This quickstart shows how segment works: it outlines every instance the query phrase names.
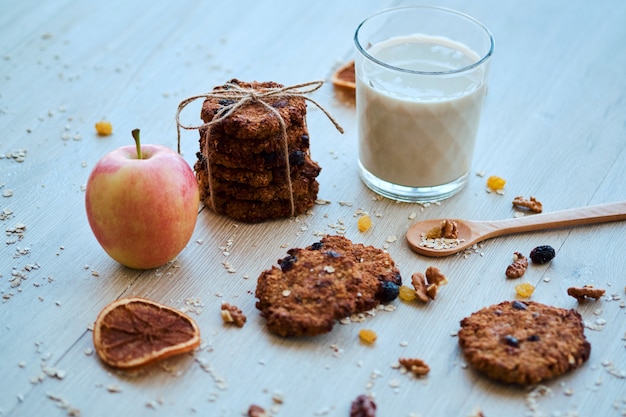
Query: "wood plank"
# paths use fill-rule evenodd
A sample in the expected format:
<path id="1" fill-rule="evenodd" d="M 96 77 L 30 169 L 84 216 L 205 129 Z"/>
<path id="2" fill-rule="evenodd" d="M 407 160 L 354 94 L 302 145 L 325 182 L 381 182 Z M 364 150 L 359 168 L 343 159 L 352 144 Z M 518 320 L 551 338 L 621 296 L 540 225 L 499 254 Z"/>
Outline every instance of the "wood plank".
<path id="1" fill-rule="evenodd" d="M 510 202 L 515 195 L 536 195 L 549 211 L 626 199 L 626 143 L 624 139 L 626 92 L 624 40 L 626 7 L 618 2 L 465 2 L 454 0 L 433 2 L 469 13 L 489 26 L 496 39 L 489 89 L 469 184 L 459 195 L 440 204 L 420 205 L 393 202 L 376 196 L 360 182 L 356 168 L 356 124 L 353 99 L 326 84 L 312 96 L 329 110 L 346 131 L 341 136 L 318 109 L 308 106 L 308 120 L 313 158 L 322 166 L 319 198 L 330 202 L 298 218 L 245 225 L 201 208 L 192 240 L 176 260 L 157 270 L 133 271 L 119 266 L 104 253 L 89 230 L 84 211 L 84 186 L 91 169 L 105 152 L 131 143 L 130 130 L 140 127 L 144 141 L 176 147 L 175 110 L 180 101 L 235 77 L 244 80 L 273 80 L 289 84 L 329 78 L 332 70 L 352 57 L 352 33 L 360 20 L 386 5 L 378 2 L 269 2 L 234 1 L 226 3 L 82 2 L 67 0 L 40 4 L 28 1 L 4 7 L 1 19 L 0 154 L 27 148 L 25 160 L 0 159 L 0 192 L 13 189 L 13 197 L 0 197 L 0 210 L 9 209 L 13 214 L 0 221 L 4 229 L 25 223 L 24 239 L 0 246 L 0 350 L 5 354 L 0 385 L 0 415 L 64 415 L 79 409 L 81 415 L 243 415 L 254 402 L 278 415 L 348 416 L 350 403 L 358 394 L 374 393 L 380 415 L 428 416 L 469 415 L 478 407 L 487 415 L 617 415 L 626 411 L 624 337 L 625 223 L 619 223 L 531 233 L 489 240 L 475 253 L 434 260 L 413 254 L 404 241 L 404 233 L 415 220 L 430 218 L 500 219 L 515 216 Z M 256 277 L 293 247 L 305 246 L 333 233 L 389 250 L 408 283 L 412 272 L 438 265 L 451 281 L 429 305 L 394 301 L 395 311 L 380 311 L 358 323 L 338 324 L 332 333 L 314 338 L 284 339 L 269 334 L 255 306 Z M 536 286 L 533 300 L 579 311 L 587 323 L 586 334 L 592 345 L 591 360 L 580 369 L 545 384 L 546 391 L 534 398 L 528 390 L 495 384 L 467 368 L 454 336 L 462 318 L 486 305 L 515 297 L 515 285 L 525 280 Z M 199 350 L 137 373 L 117 372 L 103 365 L 93 352 L 90 327 L 101 308 L 118 297 L 140 295 L 188 311 L 202 329 L 203 345 Z M 515 250 L 527 253 L 538 244 L 551 244 L 558 255 L 548 266 L 531 265 L 522 280 L 507 280 L 503 274 Z M 426 378 L 414 379 L 392 367 L 399 357 L 423 357 L 433 370 Z M 607 288 L 607 298 L 579 304 L 565 293 L 569 286 L 587 284 Z M 218 311 L 223 301 L 238 305 L 249 318 L 243 329 L 224 326 Z M 193 165 L 198 145 L 198 132 L 183 131 L 184 158 Z M 490 174 L 507 178 L 506 194 L 485 193 L 485 180 Z M 92 124 L 105 118 L 114 122 L 114 136 L 97 137 Z M 374 227 L 364 235 L 356 229 L 357 214 L 363 210 L 372 215 Z M 361 328 L 375 329 L 379 337 L 374 347 L 360 344 L 357 333 Z M 198 123 L 199 101 L 184 111 L 183 122 Z M 10 285 L 15 274 L 25 277 L 18 286 Z"/>

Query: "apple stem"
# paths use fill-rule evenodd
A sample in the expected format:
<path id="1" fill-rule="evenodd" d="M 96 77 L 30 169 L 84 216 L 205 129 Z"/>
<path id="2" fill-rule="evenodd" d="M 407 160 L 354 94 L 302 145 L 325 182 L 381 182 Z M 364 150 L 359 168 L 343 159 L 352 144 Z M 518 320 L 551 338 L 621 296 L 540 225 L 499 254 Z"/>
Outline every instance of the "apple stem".
<path id="1" fill-rule="evenodd" d="M 142 159 L 142 155 L 140 141 L 140 129 L 133 129 L 131 133 L 135 141 L 136 145 L 137 153 L 137 157 L 138 159 Z"/>

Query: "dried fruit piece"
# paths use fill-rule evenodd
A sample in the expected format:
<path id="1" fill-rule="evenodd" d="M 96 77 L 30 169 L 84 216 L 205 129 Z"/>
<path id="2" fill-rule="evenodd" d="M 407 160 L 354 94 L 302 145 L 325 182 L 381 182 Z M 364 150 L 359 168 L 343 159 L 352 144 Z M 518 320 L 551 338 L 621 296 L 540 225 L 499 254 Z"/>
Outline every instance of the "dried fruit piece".
<path id="1" fill-rule="evenodd" d="M 524 208 L 536 213 L 542 213 L 542 203 L 532 196 L 528 199 L 526 199 L 522 196 L 518 196 L 513 199 L 512 204 L 515 207 L 520 208 Z"/>
<path id="2" fill-rule="evenodd" d="M 533 263 L 542 264 L 547 263 L 555 257 L 555 250 L 551 246 L 547 245 L 544 245 L 533 248 L 530 254 L 530 257 Z"/>
<path id="3" fill-rule="evenodd" d="M 416 376 L 423 376 L 429 373 L 430 369 L 428 365 L 421 359 L 417 358 L 400 358 L 398 363 L 402 366 L 408 371 L 412 372 Z"/>
<path id="4" fill-rule="evenodd" d="M 394 282 L 388 281 L 384 281 L 381 285 L 379 290 L 375 296 L 383 303 L 388 303 L 394 300 L 398 297 L 399 293 L 399 286 Z"/>
<path id="5" fill-rule="evenodd" d="M 399 290 L 399 298 L 404 301 L 408 301 L 409 302 L 414 300 L 417 298 L 416 291 L 407 286 L 403 285 L 402 285 Z"/>
<path id="6" fill-rule="evenodd" d="M 586 299 L 592 298 L 596 300 L 603 296 L 607 292 L 603 289 L 594 287 L 593 285 L 585 285 L 582 287 L 571 287 L 567 289 L 567 294 L 575 298 L 580 302 Z"/>
<path id="7" fill-rule="evenodd" d="M 356 89 L 355 78 L 356 80 L 355 72 L 355 62 L 352 60 L 343 65 L 336 70 L 333 74 L 331 80 L 334 85 L 351 89 Z"/>
<path id="8" fill-rule="evenodd" d="M 370 229 L 372 225 L 372 221 L 369 215 L 368 214 L 364 214 L 359 217 L 357 223 L 358 228 L 359 232 L 365 232 L 369 230 Z"/>
<path id="9" fill-rule="evenodd" d="M 526 257 L 519 252 L 515 252 L 513 258 L 513 263 L 508 266 L 505 273 L 508 278 L 518 278 L 523 276 L 528 266 L 528 261 Z"/>
<path id="10" fill-rule="evenodd" d="M 200 345 L 200 332 L 196 324 L 189 316 L 175 309 L 142 298 L 124 298 L 116 301 L 106 306 L 99 314 L 94 324 L 93 339 L 94 346 L 98 355 L 104 362 L 113 367 L 126 369 L 141 366 L 163 358 L 193 350 Z"/>
<path id="11" fill-rule="evenodd" d="M 253 404 L 249 407 L 247 415 L 249 417 L 270 417 L 270 416 L 265 410 L 265 409 L 257 405 Z"/>
<path id="12" fill-rule="evenodd" d="M 110 122 L 106 121 L 100 121 L 95 124 L 95 128 L 98 135 L 103 136 L 108 136 L 112 134 L 112 129 L 113 131 L 112 125 Z"/>
<path id="13" fill-rule="evenodd" d="M 376 405 L 373 399 L 368 395 L 360 395 L 352 402 L 350 410 L 350 417 L 376 417 Z"/>
<path id="14" fill-rule="evenodd" d="M 519 296 L 523 298 L 528 298 L 533 294 L 535 287 L 531 284 L 527 282 L 526 283 L 522 283 L 515 286 L 515 290 L 518 295 Z"/>
<path id="15" fill-rule="evenodd" d="M 368 329 L 361 329 L 359 332 L 359 336 L 360 340 L 368 344 L 370 344 L 374 343 L 377 339 L 377 335 L 375 331 Z"/>
<path id="16" fill-rule="evenodd" d="M 436 226 L 432 228 L 427 232 L 426 231 L 425 238 L 428 239 L 438 239 L 442 237 L 442 232 L 441 227 Z"/>
<path id="17" fill-rule="evenodd" d="M 487 180 L 487 187 L 492 190 L 496 191 L 504 189 L 506 182 L 507 181 L 498 176 L 489 176 Z"/>
<path id="18" fill-rule="evenodd" d="M 235 306 L 227 303 L 223 303 L 221 307 L 221 314 L 222 318 L 225 323 L 231 323 L 239 327 L 243 327 L 247 319 L 241 310 Z"/>

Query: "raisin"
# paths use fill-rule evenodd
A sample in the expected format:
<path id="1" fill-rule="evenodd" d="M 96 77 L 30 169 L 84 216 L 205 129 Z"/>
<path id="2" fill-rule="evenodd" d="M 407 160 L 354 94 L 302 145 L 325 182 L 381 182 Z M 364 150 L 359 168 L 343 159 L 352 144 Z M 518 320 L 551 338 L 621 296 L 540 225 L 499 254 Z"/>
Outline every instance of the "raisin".
<path id="1" fill-rule="evenodd" d="M 222 106 L 229 106 L 234 104 L 235 102 L 235 100 L 229 99 L 221 99 L 217 102 Z"/>
<path id="2" fill-rule="evenodd" d="M 288 102 L 286 101 L 288 100 L 279 100 L 272 104 L 272 107 L 277 108 L 282 108 L 287 107 Z"/>
<path id="3" fill-rule="evenodd" d="M 533 248 L 530 254 L 530 257 L 533 262 L 539 264 L 543 264 L 548 262 L 555 257 L 555 249 L 548 245 L 543 245 Z"/>
<path id="4" fill-rule="evenodd" d="M 522 297 L 523 298 L 529 298 L 533 293 L 535 289 L 535 287 L 531 284 L 527 282 L 523 283 L 522 283 L 515 286 L 515 290 L 518 296 Z"/>
<path id="5" fill-rule="evenodd" d="M 517 300 L 512 302 L 512 306 L 514 309 L 521 310 L 527 310 L 527 305 Z"/>
<path id="6" fill-rule="evenodd" d="M 519 347 L 519 342 L 517 338 L 511 335 L 506 335 L 504 338 L 505 343 L 510 346 L 513 347 Z"/>
<path id="7" fill-rule="evenodd" d="M 359 339 L 365 343 L 370 344 L 374 343 L 377 339 L 377 335 L 375 331 L 368 329 L 361 329 L 359 332 Z"/>
<path id="8" fill-rule="evenodd" d="M 111 122 L 105 121 L 100 121 L 95 124 L 95 128 L 98 135 L 101 136 L 108 136 L 112 134 L 113 132 L 113 128 Z"/>
<path id="9" fill-rule="evenodd" d="M 324 244 L 321 242 L 315 242 L 310 246 L 311 250 L 321 250 L 323 248 Z"/>
<path id="10" fill-rule="evenodd" d="M 393 282 L 389 281 L 384 281 L 382 284 L 380 289 L 377 295 L 379 300 L 384 303 L 390 302 L 394 300 L 398 297 L 400 289 L 399 290 L 399 285 Z"/>
<path id="11" fill-rule="evenodd" d="M 359 217 L 357 221 L 358 230 L 363 233 L 368 231 L 371 227 L 372 226 L 372 222 L 370 217 L 368 214 L 364 214 Z"/>
<path id="12" fill-rule="evenodd" d="M 531 335 L 529 336 L 528 336 L 526 340 L 529 341 L 533 342 L 541 340 L 540 339 L 538 335 Z"/>
<path id="13" fill-rule="evenodd" d="M 500 177 L 496 176 L 490 176 L 487 181 L 487 187 L 492 190 L 496 191 L 501 190 L 503 189 L 506 183 L 506 180 Z"/>
<path id="14" fill-rule="evenodd" d="M 350 417 L 375 417 L 376 413 L 376 405 L 374 401 L 370 396 L 366 395 L 359 395 L 352 403 L 350 409 Z"/>
<path id="15" fill-rule="evenodd" d="M 327 255 L 333 258 L 341 258 L 343 255 L 335 251 L 330 250 L 326 252 L 325 251 L 326 255 Z"/>
<path id="16" fill-rule="evenodd" d="M 399 297 L 404 301 L 412 301 L 416 299 L 417 298 L 416 291 L 410 287 L 402 285 L 399 289 Z"/>
<path id="17" fill-rule="evenodd" d="M 276 162 L 277 158 L 277 154 L 274 152 L 267 152 L 263 151 L 258 154 L 265 160 L 263 161 L 268 164 L 272 164 Z"/>
<path id="18" fill-rule="evenodd" d="M 290 255 L 286 257 L 279 260 L 278 263 L 282 271 L 282 272 L 286 272 L 290 270 L 293 266 L 296 261 L 297 263 L 297 257 L 293 255 Z"/>
<path id="19" fill-rule="evenodd" d="M 306 134 L 305 134 L 301 136 L 302 146 L 302 147 L 307 148 L 310 146 L 309 136 Z"/>
<path id="20" fill-rule="evenodd" d="M 305 152 L 298 150 L 297 150 L 289 154 L 289 162 L 291 166 L 300 166 L 304 165 L 305 161 L 305 156 L 306 156 Z"/>

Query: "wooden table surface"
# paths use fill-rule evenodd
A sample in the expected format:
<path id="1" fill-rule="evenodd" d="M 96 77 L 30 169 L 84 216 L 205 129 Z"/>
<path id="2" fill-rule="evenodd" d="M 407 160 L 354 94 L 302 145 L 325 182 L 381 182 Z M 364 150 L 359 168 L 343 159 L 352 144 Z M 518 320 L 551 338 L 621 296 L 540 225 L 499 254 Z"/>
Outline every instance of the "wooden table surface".
<path id="1" fill-rule="evenodd" d="M 361 183 L 357 175 L 355 109 L 350 95 L 335 90 L 329 82 L 311 96 L 330 111 L 346 131 L 342 136 L 314 106 L 307 107 L 312 156 L 321 166 L 319 199 L 330 202 L 296 218 L 253 224 L 239 223 L 201 207 L 192 239 L 176 260 L 156 270 L 134 271 L 120 266 L 101 249 L 88 226 L 84 207 L 85 185 L 92 167 L 107 152 L 133 142 L 129 131 L 140 127 L 144 143 L 160 143 L 176 149 L 175 111 L 181 99 L 205 92 L 233 78 L 293 84 L 329 78 L 335 68 L 353 56 L 353 33 L 358 23 L 368 15 L 393 3 L 385 1 L 296 1 L 162 2 L 156 1 L 0 0 L 0 224 L 6 231 L 0 257 L 0 371 L 0 416 L 241 416 L 255 403 L 277 416 L 348 416 L 351 401 L 362 393 L 375 395 L 379 416 L 470 416 L 481 410 L 485 416 L 626 416 L 626 222 L 535 232 L 489 240 L 469 254 L 435 259 L 413 254 L 403 236 L 416 220 L 435 218 L 504 219 L 517 215 L 510 202 L 518 195 L 538 197 L 546 212 L 626 200 L 626 3 L 619 1 L 485 1 L 437 0 L 432 3 L 455 8 L 478 18 L 493 31 L 496 46 L 476 152 L 468 185 L 459 195 L 438 204 L 424 205 L 393 202 L 376 196 Z M 388 309 L 315 338 L 287 339 L 271 336 L 255 307 L 256 278 L 292 248 L 311 244 L 325 234 L 343 234 L 354 241 L 386 249 L 398 264 L 406 284 L 413 272 L 437 265 L 451 281 L 428 305 L 395 300 Z M 461 319 L 484 306 L 516 298 L 514 286 L 525 281 L 537 286 L 531 300 L 580 311 L 592 349 L 590 359 L 581 368 L 537 387 L 517 388 L 492 382 L 467 367 L 455 337 Z M 93 350 L 91 326 L 100 310 L 111 301 L 128 296 L 142 296 L 188 312 L 202 330 L 201 348 L 139 372 L 119 372 L 102 364 Z M 556 248 L 556 258 L 546 266 L 531 265 L 523 279 L 507 280 L 504 273 L 515 251 L 528 254 L 533 247 L 546 244 Z M 392 367 L 400 357 L 420 357 L 430 365 L 431 373 L 418 380 Z M 580 304 L 566 293 L 567 287 L 589 284 L 607 289 L 605 298 Z M 239 306 L 249 319 L 243 329 L 224 325 L 219 312 L 223 301 Z M 198 132 L 184 131 L 182 149 L 185 159 L 193 165 L 198 147 Z M 497 174 L 507 180 L 504 194 L 486 192 L 486 177 Z M 366 234 L 357 230 L 357 212 L 369 212 L 374 224 Z M 113 136 L 97 137 L 93 124 L 104 119 L 113 122 Z M 358 331 L 364 328 L 375 330 L 379 339 L 370 347 L 359 342 Z M 184 123 L 199 123 L 199 104 L 184 111 Z"/>

